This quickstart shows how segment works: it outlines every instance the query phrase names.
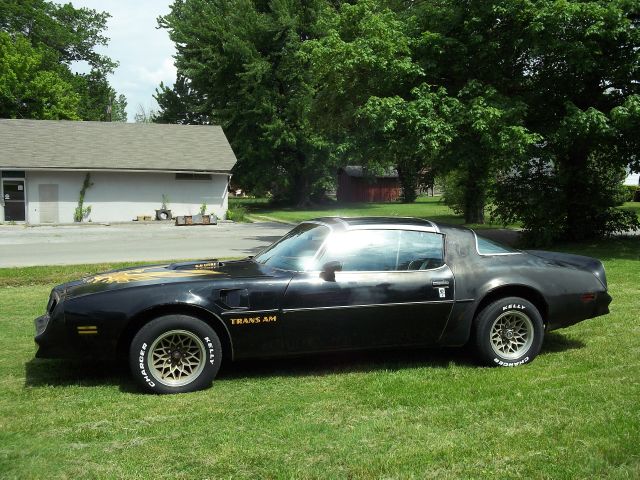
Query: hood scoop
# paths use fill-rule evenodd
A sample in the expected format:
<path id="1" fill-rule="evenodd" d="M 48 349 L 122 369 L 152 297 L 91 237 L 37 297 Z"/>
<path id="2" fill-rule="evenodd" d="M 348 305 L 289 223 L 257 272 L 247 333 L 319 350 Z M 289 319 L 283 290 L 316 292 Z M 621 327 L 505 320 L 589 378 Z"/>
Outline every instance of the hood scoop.
<path id="1" fill-rule="evenodd" d="M 181 262 L 170 264 L 166 268 L 170 270 L 215 270 L 225 264 L 217 259 L 208 259 L 210 260 L 205 260 L 185 262 Z"/>

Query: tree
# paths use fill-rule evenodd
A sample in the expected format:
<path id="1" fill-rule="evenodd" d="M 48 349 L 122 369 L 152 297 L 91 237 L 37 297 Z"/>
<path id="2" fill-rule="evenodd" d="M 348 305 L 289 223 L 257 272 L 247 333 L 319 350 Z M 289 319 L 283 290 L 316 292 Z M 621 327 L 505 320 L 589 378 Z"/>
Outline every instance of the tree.
<path id="1" fill-rule="evenodd" d="M 125 95 L 121 94 L 116 97 L 114 92 L 112 99 L 111 106 L 110 121 L 117 122 L 127 122 L 127 114 L 126 110 L 127 106 L 127 101 Z"/>
<path id="2" fill-rule="evenodd" d="M 0 60 L 3 64 L 0 81 L 3 86 L 2 103 L 0 107 L 0 115 L 25 118 L 54 118 L 96 120 L 104 121 L 113 119 L 126 121 L 122 102 L 126 103 L 107 82 L 107 75 L 118 65 L 113 60 L 96 52 L 96 47 L 107 43 L 107 38 L 102 35 L 109 15 L 85 8 L 77 9 L 70 4 L 59 5 L 43 0 L 8 0 L 0 3 L 0 33 L 2 37 L 3 54 Z M 86 61 L 92 70 L 84 75 L 74 74 L 70 69 L 71 62 Z"/>
<path id="3" fill-rule="evenodd" d="M 465 192 L 455 206 L 469 222 L 482 223 L 491 179 L 504 157 L 522 149 L 524 145 L 512 145 L 516 140 L 531 144 L 532 138 L 522 124 L 523 108 L 517 100 L 511 100 L 475 77 L 496 79 L 496 67 L 474 60 L 475 55 L 496 61 L 499 54 L 463 30 L 475 13 L 468 11 L 460 5 L 427 2 L 423 4 L 361 0 L 352 5 L 344 3 L 332 21 L 325 37 L 307 44 L 319 84 L 315 103 L 319 127 L 327 130 L 344 141 L 346 156 L 377 165 L 392 164 L 398 169 L 405 201 L 414 201 L 421 172 L 457 172 L 455 188 Z M 505 70 L 500 79 L 510 74 Z M 464 67 L 473 64 L 473 70 Z"/>
<path id="4" fill-rule="evenodd" d="M 311 103 L 315 93 L 304 57 L 300 54 L 302 45 L 321 34 L 320 20 L 332 7 L 328 0 L 293 1 L 279 0 L 266 1 L 236 0 L 178 0 L 173 4 L 171 13 L 159 19 L 159 26 L 167 29 L 177 48 L 176 65 L 180 76 L 187 80 L 170 95 L 165 88 L 158 96 L 161 107 L 160 118 L 179 121 L 192 117 L 222 124 L 238 158 L 234 171 L 237 179 L 249 188 L 272 191 L 278 197 L 302 205 L 324 186 L 324 180 L 332 169 L 327 141 L 311 126 L 309 115 Z M 184 90 L 186 86 L 202 104 L 189 115 L 171 110 L 171 101 L 186 99 Z"/>
<path id="5" fill-rule="evenodd" d="M 106 28 L 106 24 L 110 14 L 85 8 L 76 9 L 71 3 L 60 5 L 44 0 L 5 0 L 0 5 L 0 30 L 16 35 L 19 34 L 27 38 L 34 47 L 45 47 L 51 55 L 51 61 L 68 65 L 75 61 L 86 61 L 92 69 L 104 73 L 110 72 L 118 65 L 113 60 L 96 52 L 94 47 L 107 44 L 108 40 L 102 33 Z"/>
<path id="6" fill-rule="evenodd" d="M 158 114 L 154 117 L 154 122 L 161 123 L 190 124 L 206 124 L 210 123 L 209 117 L 203 110 L 204 100 L 190 85 L 189 80 L 179 73 L 173 86 L 170 88 L 161 83 L 154 96 L 159 106 Z"/>
<path id="7" fill-rule="evenodd" d="M 400 173 L 406 202 L 413 198 L 418 174 L 425 171 L 446 173 L 449 179 L 448 201 L 463 213 L 467 222 L 482 223 L 486 205 L 493 205 L 492 215 L 505 222 L 520 221 L 533 241 L 541 243 L 559 238 L 583 239 L 638 226 L 636 217 L 620 210 L 619 180 L 625 166 L 640 168 L 638 133 L 640 126 L 640 4 L 627 0 L 436 0 L 423 3 L 409 0 L 298 1 L 270 0 L 178 0 L 160 25 L 168 29 L 178 48 L 177 66 L 184 79 L 171 90 L 163 87 L 157 95 L 169 122 L 222 122 L 239 156 L 238 172 L 250 186 L 264 185 L 302 201 L 330 175 L 335 164 L 356 161 L 374 171 L 394 164 Z"/>
<path id="8" fill-rule="evenodd" d="M 79 115 L 83 120 L 100 121 L 126 121 L 126 99 L 123 94 L 118 95 L 116 91 L 111 87 L 107 79 L 106 75 L 96 70 L 94 70 L 89 73 L 84 75 L 76 75 L 73 80 L 80 95 Z"/>
<path id="9" fill-rule="evenodd" d="M 406 100 L 398 96 L 385 98 L 371 97 L 363 107 L 358 110 L 358 117 L 363 125 L 363 133 L 359 139 L 361 152 L 381 165 L 390 161 L 397 168 L 402 188 L 404 202 L 411 202 L 415 201 L 420 181 L 427 166 L 433 168 L 434 160 L 453 139 L 455 131 L 450 119 L 459 106 L 459 102 L 448 96 L 444 89 L 433 89 L 425 84 L 412 90 L 410 98 Z"/>
<path id="10" fill-rule="evenodd" d="M 136 114 L 134 115 L 134 119 L 135 123 L 160 123 L 156 121 L 158 115 L 159 115 L 157 111 L 152 108 L 145 108 L 145 105 L 139 104 Z"/>
<path id="11" fill-rule="evenodd" d="M 345 3 L 325 18 L 326 34 L 317 39 L 307 42 L 304 51 L 310 63 L 317 92 L 312 105 L 312 124 L 336 144 L 340 163 L 357 162 L 368 167 L 369 171 L 383 170 L 391 166 L 397 168 L 403 190 L 403 200 L 411 203 L 415 198 L 419 174 L 447 138 L 447 127 L 438 112 L 438 105 L 447 94 L 443 90 L 433 89 L 423 83 L 424 71 L 413 60 L 408 26 L 395 12 L 374 0 L 362 0 L 353 4 Z"/>
<path id="12" fill-rule="evenodd" d="M 526 47 L 522 59 L 522 68 L 512 82 L 527 105 L 527 126 L 542 137 L 538 150 L 537 161 L 521 163 L 512 175 L 507 175 L 498 193 L 496 214 L 502 219 L 520 219 L 530 236 L 536 242 L 550 241 L 560 237 L 578 240 L 637 227 L 637 217 L 616 208 L 620 203 L 619 186 L 623 168 L 637 161 L 637 144 L 639 119 L 638 100 L 640 85 L 637 81 L 640 61 L 640 7 L 637 2 L 617 1 L 561 2 L 544 1 L 533 4 L 526 3 L 501 13 L 507 17 L 524 19 L 520 40 Z M 516 203 L 512 201 L 514 181 L 521 183 L 522 198 L 536 200 Z M 546 212 L 554 212 L 545 225 L 540 226 L 540 220 Z M 547 194 L 543 196 L 532 190 L 534 185 Z"/>
<path id="13" fill-rule="evenodd" d="M 499 94 L 494 88 L 473 80 L 459 91 L 457 96 L 458 104 L 449 118 L 455 129 L 452 141 L 448 143 L 447 147 L 434 162 L 439 172 L 452 175 L 445 191 L 445 200 L 456 211 L 464 215 L 466 223 L 484 223 L 484 212 L 494 186 L 495 177 L 502 171 L 519 162 L 527 161 L 531 146 L 540 140 L 539 136 L 529 131 L 522 125 L 525 106 L 512 99 Z"/>
<path id="14" fill-rule="evenodd" d="M 0 32 L 0 116 L 4 118 L 65 119 L 80 119 L 77 113 L 80 97 L 74 90 L 73 85 L 65 81 L 64 77 L 56 69 L 50 70 L 46 68 L 45 55 L 41 48 L 34 48 L 23 36 L 17 36 L 14 40 L 6 32 Z"/>
<path id="15" fill-rule="evenodd" d="M 526 123 L 527 104 L 519 97 L 517 85 L 520 75 L 524 46 L 518 38 L 522 23 L 519 17 L 507 17 L 500 12 L 507 5 L 516 10 L 518 2 L 490 2 L 478 0 L 418 2 L 395 2 L 403 15 L 413 26 L 413 59 L 423 70 L 428 81 L 445 88 L 459 103 L 449 119 L 455 129 L 453 139 L 434 161 L 435 170 L 448 177 L 445 200 L 456 211 L 463 214 L 467 223 L 484 223 L 485 207 L 491 200 L 496 175 L 511 162 L 524 159 L 529 148 L 539 137 L 528 129 Z"/>
<path id="16" fill-rule="evenodd" d="M 495 203 L 494 215 L 503 220 L 521 221 L 532 238 L 540 231 L 546 239 L 562 237 L 580 239 L 633 227 L 634 216 L 622 213 L 616 208 L 619 171 L 638 157 L 632 153 L 637 136 L 637 113 L 632 98 L 640 88 L 637 78 L 640 52 L 640 7 L 638 3 L 625 1 L 570 1 L 540 0 L 535 2 L 468 0 L 426 2 L 394 2 L 409 22 L 416 24 L 414 57 L 432 83 L 445 87 L 449 93 L 467 104 L 466 112 L 459 113 L 459 133 L 451 144 L 447 165 L 455 168 L 466 205 L 462 207 L 466 220 L 479 219 L 483 197 Z M 538 185 L 537 192 L 546 191 L 544 198 L 532 193 L 523 197 L 537 201 L 507 201 L 515 183 Z M 472 84 L 483 85 L 486 93 L 469 97 L 465 91 Z M 476 114 L 489 114 L 496 121 L 486 122 L 472 119 Z M 537 221 L 550 211 L 558 213 L 544 225 Z M 503 112 L 497 117 L 493 116 L 496 107 Z"/>

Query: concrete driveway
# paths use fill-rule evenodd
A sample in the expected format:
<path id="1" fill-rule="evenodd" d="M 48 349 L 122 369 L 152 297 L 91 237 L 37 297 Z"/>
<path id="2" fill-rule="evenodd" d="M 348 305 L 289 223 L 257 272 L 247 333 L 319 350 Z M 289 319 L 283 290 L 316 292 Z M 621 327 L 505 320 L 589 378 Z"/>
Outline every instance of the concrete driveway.
<path id="1" fill-rule="evenodd" d="M 276 223 L 223 223 L 216 226 L 191 226 L 177 227 L 171 224 L 137 224 L 52 226 L 29 227 L 4 225 L 0 227 L 0 267 L 8 267 L 42 265 L 53 265 L 129 261 L 162 261 L 176 259 L 197 259 L 239 257 L 254 254 L 290 230 L 293 226 Z"/>

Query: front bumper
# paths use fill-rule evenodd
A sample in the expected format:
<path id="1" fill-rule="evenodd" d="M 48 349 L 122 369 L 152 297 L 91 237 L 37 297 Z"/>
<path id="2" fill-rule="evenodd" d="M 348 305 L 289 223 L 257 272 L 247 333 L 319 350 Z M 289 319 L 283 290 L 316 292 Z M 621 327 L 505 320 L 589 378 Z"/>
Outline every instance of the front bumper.
<path id="1" fill-rule="evenodd" d="M 36 358 L 68 358 L 72 356 L 67 340 L 67 336 L 61 323 L 53 321 L 49 314 L 45 314 L 35 319 L 34 322 L 36 333 L 34 339 L 38 348 L 36 352 Z"/>

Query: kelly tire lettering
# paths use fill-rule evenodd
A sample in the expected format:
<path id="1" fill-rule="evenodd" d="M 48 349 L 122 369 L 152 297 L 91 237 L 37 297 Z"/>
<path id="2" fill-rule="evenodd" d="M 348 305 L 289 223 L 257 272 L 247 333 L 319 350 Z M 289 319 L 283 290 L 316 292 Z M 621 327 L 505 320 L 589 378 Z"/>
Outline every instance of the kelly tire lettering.
<path id="1" fill-rule="evenodd" d="M 222 351 L 220 339 L 212 326 L 198 318 L 187 315 L 173 314 L 155 318 L 143 326 L 135 335 L 130 345 L 129 354 L 130 367 L 134 381 L 143 391 L 160 394 L 175 393 L 184 393 L 208 388 L 217 374 L 221 365 Z M 189 362 L 181 364 L 182 358 L 189 358 Z M 180 341 L 176 343 L 176 336 Z M 168 357 L 163 360 L 162 355 Z"/>
<path id="2" fill-rule="evenodd" d="M 474 334 L 475 346 L 478 358 L 484 365 L 495 367 L 515 367 L 524 365 L 533 361 L 540 351 L 544 335 L 544 322 L 536 306 L 526 299 L 517 297 L 507 297 L 495 301 L 484 307 L 476 316 L 474 323 Z"/>

